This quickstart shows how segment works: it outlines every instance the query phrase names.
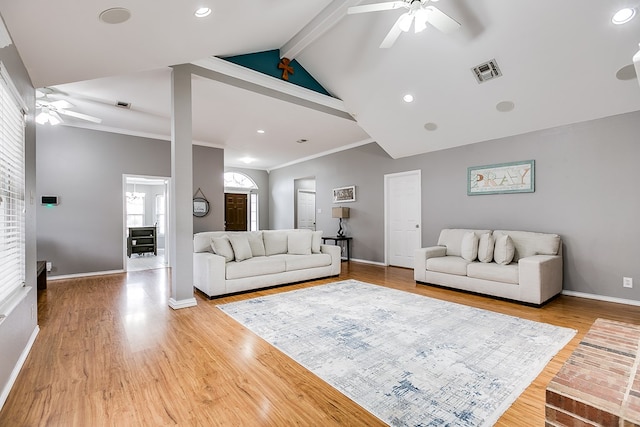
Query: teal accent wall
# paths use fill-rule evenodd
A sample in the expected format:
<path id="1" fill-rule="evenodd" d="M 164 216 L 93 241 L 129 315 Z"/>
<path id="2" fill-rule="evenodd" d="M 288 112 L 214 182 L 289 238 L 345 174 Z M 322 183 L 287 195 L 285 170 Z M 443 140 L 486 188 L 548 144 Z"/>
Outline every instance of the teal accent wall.
<path id="1" fill-rule="evenodd" d="M 282 79 L 283 70 L 278 68 L 281 59 L 278 49 L 266 51 L 220 58 L 225 60 L 276 78 Z M 294 59 L 288 64 L 294 69 L 294 73 L 289 73 L 289 78 L 288 82 L 314 91 L 328 96 L 332 96 L 316 79 L 303 68 L 301 64 Z"/>

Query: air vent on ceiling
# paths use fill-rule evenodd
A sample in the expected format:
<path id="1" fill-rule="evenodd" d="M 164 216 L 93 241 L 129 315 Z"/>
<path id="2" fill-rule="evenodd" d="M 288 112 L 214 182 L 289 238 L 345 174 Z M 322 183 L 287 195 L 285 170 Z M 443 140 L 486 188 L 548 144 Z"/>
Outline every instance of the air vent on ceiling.
<path id="1" fill-rule="evenodd" d="M 130 109 L 131 105 L 131 103 L 122 101 L 116 101 L 116 106 L 121 108 Z"/>
<path id="2" fill-rule="evenodd" d="M 472 69 L 478 83 L 482 83 L 488 80 L 490 80 L 501 76 L 502 74 L 499 68 L 495 59 L 492 59 L 473 68 Z"/>

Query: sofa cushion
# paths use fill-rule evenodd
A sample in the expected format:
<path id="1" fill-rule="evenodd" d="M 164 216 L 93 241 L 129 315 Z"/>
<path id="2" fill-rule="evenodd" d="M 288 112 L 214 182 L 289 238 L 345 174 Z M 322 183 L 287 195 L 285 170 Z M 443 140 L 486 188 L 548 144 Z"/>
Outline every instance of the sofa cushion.
<path id="1" fill-rule="evenodd" d="M 251 250 L 252 256 L 256 257 L 257 256 L 266 256 L 265 249 L 263 239 L 263 235 L 261 231 L 255 231 L 253 232 L 248 232 L 246 233 Z"/>
<path id="2" fill-rule="evenodd" d="M 323 233 L 323 231 L 313 231 L 312 236 L 312 243 L 311 247 L 312 253 L 317 254 L 321 253 L 321 240 Z"/>
<path id="3" fill-rule="evenodd" d="M 265 249 L 265 255 L 268 256 L 279 254 L 283 254 L 287 253 L 288 232 L 283 230 L 264 230 L 263 233 L 263 238 Z"/>
<path id="4" fill-rule="evenodd" d="M 312 235 L 311 231 L 306 232 L 304 231 L 297 232 L 288 233 L 287 238 L 287 253 L 295 255 L 309 255 L 313 252 L 311 251 L 312 241 Z"/>
<path id="5" fill-rule="evenodd" d="M 495 242 L 494 237 L 489 233 L 485 233 L 480 236 L 478 246 L 478 261 L 485 263 L 490 263 L 493 259 L 494 246 Z"/>
<path id="6" fill-rule="evenodd" d="M 513 241 L 515 248 L 514 261 L 530 256 L 537 255 L 557 255 L 559 250 L 560 240 L 560 236 L 556 234 L 531 232 L 525 231 L 512 231 L 496 230 L 493 235 L 508 234 Z"/>
<path id="7" fill-rule="evenodd" d="M 253 257 L 242 262 L 230 262 L 226 264 L 226 280 L 236 279 L 259 276 L 261 275 L 281 273 L 285 271 L 285 259 L 280 257 Z"/>
<path id="8" fill-rule="evenodd" d="M 506 265 L 501 265 L 494 263 L 487 263 L 475 262 L 477 263 L 472 263 L 467 266 L 467 276 L 469 277 L 505 283 L 515 284 L 519 284 L 519 271 L 517 262 Z"/>
<path id="9" fill-rule="evenodd" d="M 220 237 L 215 237 L 211 239 L 211 246 L 215 254 L 219 255 L 224 257 L 227 263 L 234 260 L 234 254 L 228 235 L 224 235 Z"/>
<path id="10" fill-rule="evenodd" d="M 308 255 L 285 255 L 285 265 L 286 271 L 302 270 L 305 269 L 318 267 L 322 267 L 331 265 L 331 256 L 328 254 L 312 254 Z"/>
<path id="11" fill-rule="evenodd" d="M 515 249 L 513 241 L 509 235 L 505 234 L 500 234 L 496 236 L 495 241 L 494 252 L 493 256 L 496 263 L 502 265 L 506 265 L 512 262 L 514 255 Z"/>
<path id="12" fill-rule="evenodd" d="M 461 250 L 462 240 L 465 233 L 472 231 L 479 236 L 484 233 L 490 233 L 492 230 L 482 230 L 460 229 L 443 229 L 440 234 L 437 245 L 440 246 L 446 246 L 447 250 L 446 255 L 457 256 L 462 256 Z"/>
<path id="13" fill-rule="evenodd" d="M 465 260 L 469 261 L 473 261 L 477 258 L 478 252 L 478 236 L 472 231 L 470 231 L 465 233 L 462 239 L 461 246 L 461 255 Z"/>
<path id="14" fill-rule="evenodd" d="M 233 233 L 229 235 L 229 240 L 232 247 L 236 262 L 237 261 L 243 261 L 252 258 L 252 252 L 251 247 L 249 243 L 247 233 Z"/>
<path id="15" fill-rule="evenodd" d="M 426 264 L 427 270 L 431 271 L 451 274 L 463 276 L 466 276 L 467 272 L 467 267 L 470 262 L 465 260 L 461 257 L 457 256 L 446 256 L 442 257 L 428 258 Z"/>

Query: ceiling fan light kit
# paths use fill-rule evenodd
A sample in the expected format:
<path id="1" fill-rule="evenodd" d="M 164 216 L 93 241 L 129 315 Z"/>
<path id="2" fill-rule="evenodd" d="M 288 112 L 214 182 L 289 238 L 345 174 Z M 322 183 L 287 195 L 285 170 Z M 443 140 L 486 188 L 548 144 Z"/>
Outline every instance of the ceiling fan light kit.
<path id="1" fill-rule="evenodd" d="M 395 42 L 402 32 L 408 32 L 414 23 L 414 32 L 418 33 L 425 30 L 428 23 L 440 31 L 447 34 L 458 29 L 461 25 L 451 17 L 428 3 L 434 3 L 438 0 L 404 0 L 399 1 L 380 3 L 350 7 L 347 11 L 348 14 L 355 14 L 382 11 L 404 8 L 409 10 L 398 18 L 382 42 L 379 48 L 390 48 Z"/>

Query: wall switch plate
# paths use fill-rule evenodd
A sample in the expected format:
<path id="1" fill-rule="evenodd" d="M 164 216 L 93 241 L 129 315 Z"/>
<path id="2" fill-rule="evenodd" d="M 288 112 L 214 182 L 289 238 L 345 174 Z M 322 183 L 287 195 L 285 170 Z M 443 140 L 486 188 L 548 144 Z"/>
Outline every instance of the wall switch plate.
<path id="1" fill-rule="evenodd" d="M 632 288 L 633 286 L 633 279 L 630 277 L 623 277 L 623 287 L 628 288 Z"/>
<path id="2" fill-rule="evenodd" d="M 52 262 L 46 262 L 46 270 L 47 272 L 51 272 L 52 268 Z"/>

